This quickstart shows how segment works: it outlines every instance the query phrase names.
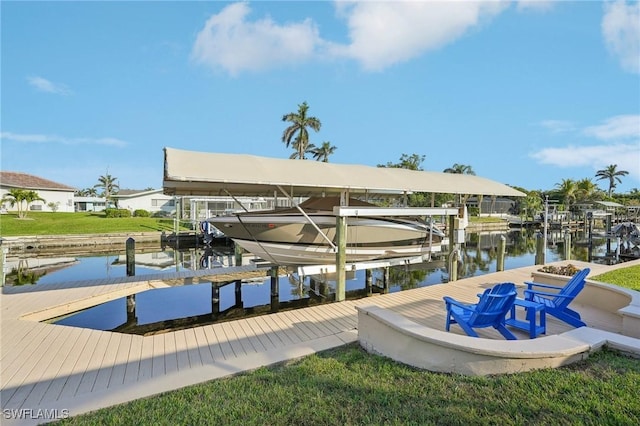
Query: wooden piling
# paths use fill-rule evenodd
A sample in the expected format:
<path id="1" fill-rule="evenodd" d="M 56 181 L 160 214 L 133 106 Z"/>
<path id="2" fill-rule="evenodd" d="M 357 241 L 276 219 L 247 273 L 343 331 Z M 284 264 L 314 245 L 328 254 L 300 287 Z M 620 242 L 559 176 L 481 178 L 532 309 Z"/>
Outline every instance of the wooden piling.
<path id="1" fill-rule="evenodd" d="M 535 264 L 537 265 L 541 265 L 545 263 L 545 259 L 544 261 L 545 255 L 545 249 L 544 238 L 542 234 L 537 232 L 536 237 L 536 247 Z"/>
<path id="2" fill-rule="evenodd" d="M 271 291 L 270 301 L 271 307 L 271 312 L 278 312 L 279 308 L 279 284 L 278 271 L 278 267 L 271 267 L 269 273 L 270 277 Z"/>
<path id="3" fill-rule="evenodd" d="M 499 272 L 504 270 L 505 257 L 506 249 L 506 239 L 504 235 L 501 235 L 498 244 L 498 253 L 496 262 L 497 268 L 495 269 Z"/>
<path id="4" fill-rule="evenodd" d="M 344 216 L 337 216 L 336 219 L 337 224 L 336 235 L 337 244 L 336 263 L 336 271 L 337 275 L 336 280 L 336 301 L 344 301 L 346 297 L 346 250 L 347 228 L 347 218 Z"/>
<path id="5" fill-rule="evenodd" d="M 126 272 L 127 276 L 135 276 L 135 240 L 131 237 L 126 240 Z"/>

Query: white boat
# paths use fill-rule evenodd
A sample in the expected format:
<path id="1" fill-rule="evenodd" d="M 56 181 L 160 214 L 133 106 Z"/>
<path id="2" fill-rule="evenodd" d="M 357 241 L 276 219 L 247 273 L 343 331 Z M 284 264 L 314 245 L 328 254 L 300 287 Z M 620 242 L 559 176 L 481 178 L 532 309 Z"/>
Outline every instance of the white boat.
<path id="1" fill-rule="evenodd" d="M 335 263 L 336 255 L 336 217 L 333 212 L 333 207 L 339 204 L 339 197 L 309 198 L 298 206 L 304 213 L 297 208 L 250 212 L 210 218 L 207 220 L 242 248 L 267 261 L 280 265 L 318 265 Z M 436 227 L 417 217 L 359 217 L 347 217 L 346 262 L 353 262 L 423 255 L 440 250 L 440 245 L 445 234 Z M 376 207 L 375 205 L 351 198 L 349 207 Z"/>

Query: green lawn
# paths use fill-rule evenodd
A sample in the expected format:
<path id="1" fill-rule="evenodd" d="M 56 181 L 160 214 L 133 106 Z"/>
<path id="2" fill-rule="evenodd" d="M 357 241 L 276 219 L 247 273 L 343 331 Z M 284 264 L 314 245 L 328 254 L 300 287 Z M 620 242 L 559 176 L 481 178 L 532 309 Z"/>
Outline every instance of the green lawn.
<path id="1" fill-rule="evenodd" d="M 640 265 L 637 265 L 629 267 L 616 269 L 609 272 L 588 278 L 598 281 L 608 283 L 614 283 L 619 286 L 628 288 L 633 290 L 640 291 Z"/>
<path id="2" fill-rule="evenodd" d="M 134 217 L 128 218 L 106 218 L 103 212 L 94 213 L 90 212 L 76 213 L 59 213 L 29 212 L 26 219 L 18 219 L 16 214 L 6 214 L 0 215 L 0 235 L 5 237 L 14 236 L 39 235 L 84 234 L 118 233 L 123 232 L 152 232 L 159 231 L 172 232 L 174 228 L 174 220 L 169 218 Z M 183 225 L 180 230 L 189 229 Z"/>
<path id="3" fill-rule="evenodd" d="M 564 368 L 542 370 L 518 374 L 486 377 L 470 377 L 421 371 L 382 357 L 368 354 L 355 343 L 278 366 L 260 369 L 248 374 L 204 383 L 65 420 L 63 424 L 93 425 L 114 424 L 167 425 L 364 425 L 575 425 L 636 425 L 640 423 L 640 361 L 605 350 L 595 354 L 587 360 Z"/>
<path id="4" fill-rule="evenodd" d="M 472 377 L 423 371 L 365 352 L 355 343 L 287 363 L 224 379 L 207 382 L 64 420 L 62 424 L 95 425 L 112 424 L 207 425 L 211 424 L 240 425 L 522 425 L 640 425 L 640 360 L 606 349 L 591 355 L 587 360 L 557 369 L 547 369 L 517 374 L 482 377 Z M 639 283 L 640 265 L 616 270 L 593 278 L 633 289 Z"/>

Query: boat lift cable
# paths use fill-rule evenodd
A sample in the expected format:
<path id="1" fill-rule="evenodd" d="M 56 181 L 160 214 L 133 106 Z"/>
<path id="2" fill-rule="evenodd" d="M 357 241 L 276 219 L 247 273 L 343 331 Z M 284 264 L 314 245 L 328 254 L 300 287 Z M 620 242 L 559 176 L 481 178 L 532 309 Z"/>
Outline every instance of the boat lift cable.
<path id="1" fill-rule="evenodd" d="M 263 251 L 265 253 L 269 256 L 269 260 L 275 265 L 279 264 L 277 262 L 262 245 L 260 241 L 257 240 L 253 234 L 246 226 L 242 220 L 240 213 L 235 216 L 237 217 L 239 222 L 243 227 L 251 236 L 256 244 L 258 244 Z"/>
<path id="2" fill-rule="evenodd" d="M 240 224 L 242 225 L 245 230 L 261 248 L 264 252 L 268 254 L 270 258 L 270 261 L 274 264 L 278 264 L 275 260 L 255 237 L 252 232 L 248 229 L 242 220 L 240 215 L 236 215 Z M 249 212 L 249 210 L 232 194 L 224 188 L 224 192 L 233 199 L 236 203 L 240 205 L 245 212 Z"/>
<path id="3" fill-rule="evenodd" d="M 296 208 L 309 222 L 323 238 L 327 241 L 334 251 L 337 251 L 337 246 L 333 242 L 315 223 L 308 215 L 298 204 L 294 202 L 293 198 L 279 185 L 277 186 L 280 190 L 290 201 Z"/>

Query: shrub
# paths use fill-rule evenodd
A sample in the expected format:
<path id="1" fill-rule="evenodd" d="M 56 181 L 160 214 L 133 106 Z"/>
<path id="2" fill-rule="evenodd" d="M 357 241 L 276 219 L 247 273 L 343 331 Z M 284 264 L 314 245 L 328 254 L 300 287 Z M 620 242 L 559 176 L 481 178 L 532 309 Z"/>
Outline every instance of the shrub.
<path id="1" fill-rule="evenodd" d="M 568 276 L 572 276 L 581 270 L 571 264 L 564 266 L 545 266 L 537 270 L 540 272 L 550 273 L 558 275 Z"/>
<path id="2" fill-rule="evenodd" d="M 141 209 L 136 209 L 133 214 L 134 217 L 149 217 L 150 215 L 150 214 L 147 210 Z"/>
<path id="3" fill-rule="evenodd" d="M 107 218 L 127 217 L 131 217 L 131 212 L 127 209 L 117 209 L 113 208 L 111 209 L 107 209 L 105 210 L 105 214 Z"/>

